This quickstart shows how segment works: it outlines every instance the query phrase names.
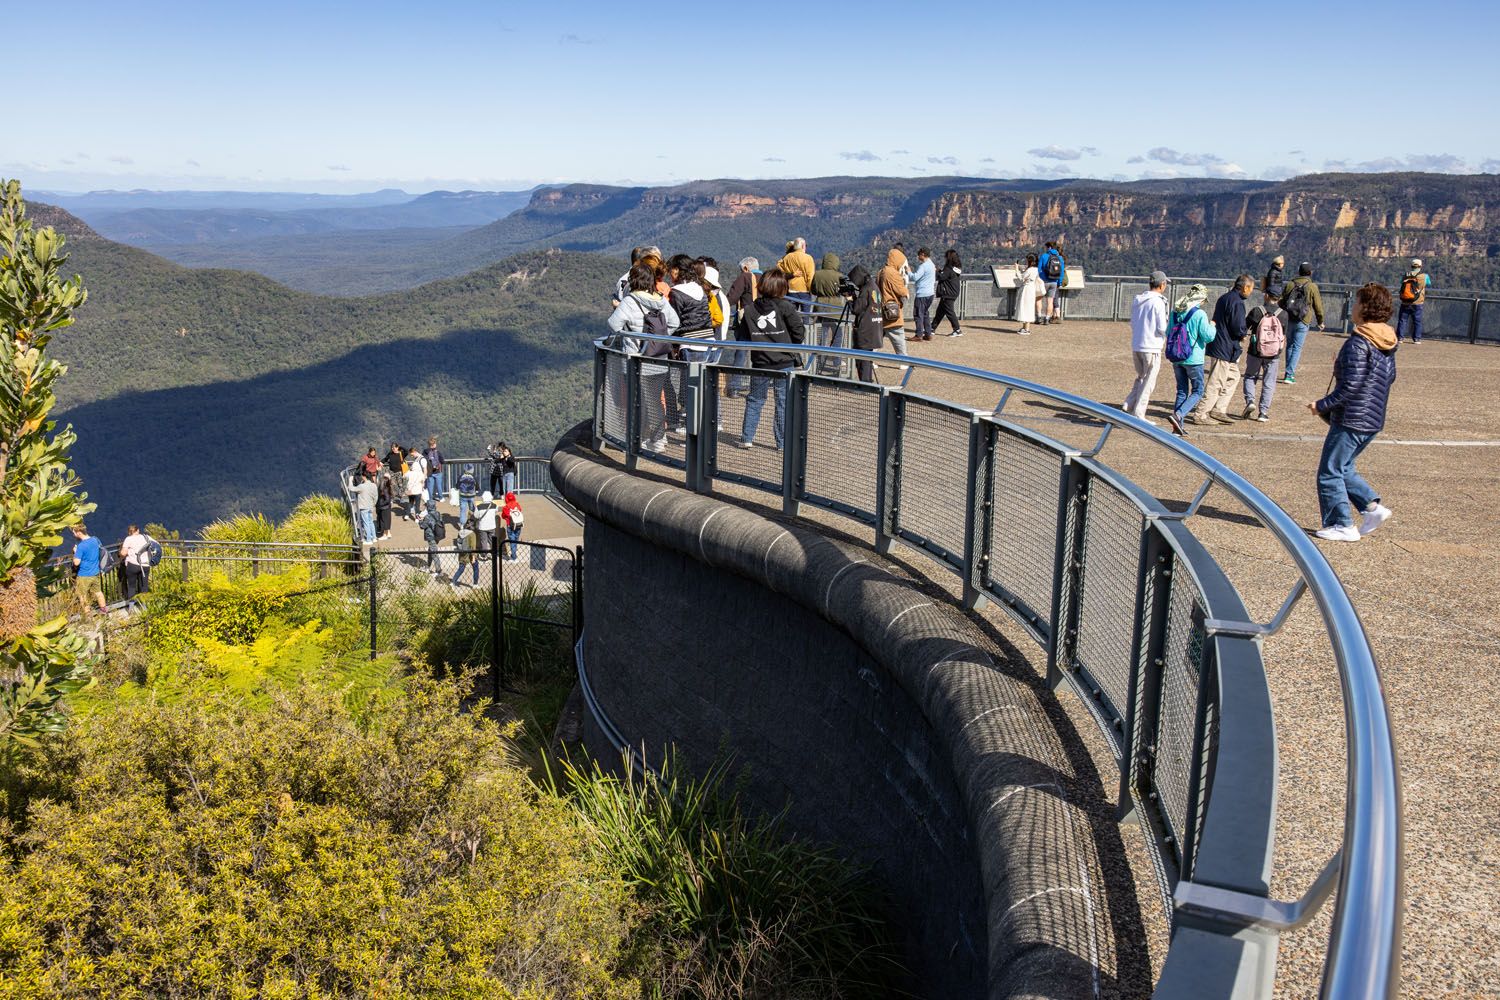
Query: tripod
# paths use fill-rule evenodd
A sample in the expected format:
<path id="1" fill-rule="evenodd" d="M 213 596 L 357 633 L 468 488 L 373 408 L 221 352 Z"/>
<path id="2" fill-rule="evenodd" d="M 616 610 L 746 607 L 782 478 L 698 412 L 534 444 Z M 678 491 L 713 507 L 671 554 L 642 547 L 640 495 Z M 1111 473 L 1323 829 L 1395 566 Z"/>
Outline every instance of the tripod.
<path id="1" fill-rule="evenodd" d="M 844 295 L 843 308 L 831 326 L 830 343 L 819 346 L 838 347 L 848 347 L 848 344 L 839 343 L 841 336 L 840 331 L 844 330 L 847 322 L 852 335 L 853 319 L 853 298 Z M 818 356 L 814 366 L 815 374 L 842 378 L 847 377 L 845 367 L 848 359 L 823 356 Z M 821 328 L 829 325 L 826 315 L 815 320 Z"/>

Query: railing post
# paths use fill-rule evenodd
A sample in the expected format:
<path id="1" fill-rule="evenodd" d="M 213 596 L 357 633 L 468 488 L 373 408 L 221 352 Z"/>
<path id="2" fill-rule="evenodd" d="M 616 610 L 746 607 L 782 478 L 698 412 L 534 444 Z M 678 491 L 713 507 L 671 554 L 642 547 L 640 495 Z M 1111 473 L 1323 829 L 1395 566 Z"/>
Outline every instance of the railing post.
<path id="1" fill-rule="evenodd" d="M 1469 340 L 1472 345 L 1477 342 L 1481 308 L 1481 299 L 1476 295 L 1472 300 L 1471 314 L 1469 328 Z"/>
<path id="2" fill-rule="evenodd" d="M 1122 823 L 1137 821 L 1136 798 L 1145 793 L 1146 781 L 1156 750 L 1156 737 L 1171 585 L 1172 553 L 1154 520 L 1147 520 L 1142 532 L 1132 643 L 1132 659 L 1125 727 L 1123 735 L 1117 819 Z"/>
<path id="3" fill-rule="evenodd" d="M 982 608 L 986 602 L 983 583 L 991 555 L 993 494 L 993 460 L 995 449 L 996 427 L 977 410 L 971 414 L 969 433 L 963 569 L 963 604 L 968 609 Z"/>
<path id="4" fill-rule="evenodd" d="M 626 355 L 624 369 L 626 384 L 625 431 L 623 436 L 625 449 L 625 466 L 628 471 L 636 470 L 639 445 L 639 417 L 641 401 L 640 372 L 640 358 L 636 355 Z"/>
<path id="5" fill-rule="evenodd" d="M 875 541 L 876 551 L 883 555 L 889 552 L 894 538 L 898 514 L 901 428 L 903 400 L 886 386 L 880 390 L 880 417 L 877 446 L 876 534 Z"/>
<path id="6" fill-rule="evenodd" d="M 187 583 L 189 579 L 189 560 L 187 554 L 184 552 L 180 559 L 181 563 L 181 578 L 183 583 Z"/>
<path id="7" fill-rule="evenodd" d="M 584 624 L 583 596 L 584 578 L 584 548 L 580 545 L 575 548 L 573 567 L 573 645 L 576 646 L 582 635 Z"/>
<path id="8" fill-rule="evenodd" d="M 374 660 L 377 656 L 378 639 L 377 632 L 377 618 L 378 596 L 376 551 L 372 550 L 367 564 L 369 572 L 369 588 L 368 592 L 369 606 L 369 625 L 370 659 Z"/>
<path id="9" fill-rule="evenodd" d="M 491 568 L 491 652 L 493 676 L 493 697 L 495 702 L 499 702 L 501 695 L 503 676 L 501 645 L 502 641 L 503 625 L 502 605 L 503 595 L 500 564 L 500 554 L 502 547 L 498 530 L 491 534 L 490 556 Z"/>
<path id="10" fill-rule="evenodd" d="M 709 416 L 709 408 L 706 404 L 707 393 L 704 382 L 708 379 L 707 365 L 699 362 L 691 362 L 686 367 L 683 380 L 682 402 L 686 412 L 685 479 L 686 488 L 697 493 L 707 492 L 704 485 L 706 479 L 703 458 L 702 442 L 704 422 Z"/>
<path id="11" fill-rule="evenodd" d="M 1205 637 L 1197 665 L 1198 683 L 1187 791 L 1188 795 L 1184 816 L 1184 828 L 1182 832 L 1180 878 L 1192 879 L 1203 802 L 1201 793 L 1206 762 L 1206 740 L 1210 722 L 1209 715 L 1216 683 L 1214 673 L 1217 668 L 1217 646 L 1223 637 Z M 1199 622 L 1195 620 L 1192 627 L 1199 628 Z"/>
<path id="12" fill-rule="evenodd" d="M 1059 479 L 1057 530 L 1054 563 L 1054 589 L 1051 612 L 1052 630 L 1047 659 L 1047 682 L 1052 689 L 1059 690 L 1063 682 L 1065 666 L 1070 668 L 1077 635 L 1077 590 L 1082 578 L 1082 557 L 1088 478 L 1087 470 L 1070 456 L 1065 456 Z"/>
<path id="13" fill-rule="evenodd" d="M 594 398 L 591 442 L 594 452 L 601 452 L 603 448 L 603 427 L 607 405 L 607 367 L 609 355 L 605 351 L 597 349 L 594 352 L 594 369 L 593 376 Z"/>
<path id="14" fill-rule="evenodd" d="M 791 517 L 797 516 L 800 509 L 800 497 L 805 486 L 808 388 L 808 380 L 797 371 L 787 371 L 786 376 L 786 401 L 783 434 L 782 502 L 784 515 Z"/>

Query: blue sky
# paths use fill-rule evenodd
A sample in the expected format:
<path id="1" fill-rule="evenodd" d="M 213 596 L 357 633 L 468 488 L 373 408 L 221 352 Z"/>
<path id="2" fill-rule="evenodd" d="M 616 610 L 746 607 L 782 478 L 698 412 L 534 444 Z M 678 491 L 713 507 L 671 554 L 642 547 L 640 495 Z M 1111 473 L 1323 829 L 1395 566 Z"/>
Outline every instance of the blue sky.
<path id="1" fill-rule="evenodd" d="M 797 177 L 835 174 L 1118 177 L 1219 175 L 1275 178 L 1328 169 L 1417 169 L 1500 172 L 1498 7 L 1478 2 L 1249 4 L 1056 2 L 1012 4 L 853 3 L 650 5 L 593 2 L 303 3 L 14 4 L 6 16 L 9 40 L 25 39 L 24 64 L 12 59 L 12 110 L 41 103 L 47 110 L 12 120 L 0 145 L 0 171 L 38 189 L 150 188 L 352 191 L 378 187 L 506 189 L 560 181 L 671 183 L 706 177 Z"/>

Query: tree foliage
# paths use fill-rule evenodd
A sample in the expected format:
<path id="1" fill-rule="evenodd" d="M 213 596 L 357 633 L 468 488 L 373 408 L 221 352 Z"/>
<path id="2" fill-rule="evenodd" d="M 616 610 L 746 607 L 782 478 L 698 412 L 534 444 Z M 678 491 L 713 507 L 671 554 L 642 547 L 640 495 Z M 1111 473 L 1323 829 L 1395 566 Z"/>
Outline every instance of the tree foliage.
<path id="1" fill-rule="evenodd" d="M 60 619 L 36 623 L 38 573 L 67 528 L 92 509 L 77 493 L 78 481 L 69 466 L 69 452 L 76 438 L 70 427 L 57 432 L 49 416 L 57 402 L 54 387 L 67 368 L 46 354 L 54 333 L 69 326 L 86 297 L 81 277 L 63 278 L 63 239 L 50 227 L 36 229 L 27 217 L 19 181 L 0 180 L 0 379 L 0 754 L 17 745 L 35 747 L 45 734 L 59 731 L 65 723 L 61 700 L 88 684 L 89 666 L 84 656 L 85 642 Z M 42 586 L 54 584 L 43 573 Z"/>

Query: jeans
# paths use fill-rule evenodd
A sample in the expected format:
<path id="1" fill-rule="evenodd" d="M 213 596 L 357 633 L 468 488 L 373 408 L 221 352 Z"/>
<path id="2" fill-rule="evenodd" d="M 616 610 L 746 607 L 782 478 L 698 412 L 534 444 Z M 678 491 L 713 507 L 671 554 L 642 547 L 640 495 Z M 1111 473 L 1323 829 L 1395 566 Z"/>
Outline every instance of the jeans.
<path id="1" fill-rule="evenodd" d="M 798 303 L 799 311 L 804 315 L 810 316 L 812 312 L 814 299 L 810 292 L 788 292 L 786 298 Z"/>
<path id="2" fill-rule="evenodd" d="M 507 536 L 510 542 L 510 560 L 515 562 L 518 558 L 518 543 L 521 537 L 522 527 L 514 527 L 506 526 Z"/>
<path id="3" fill-rule="evenodd" d="M 932 327 L 930 312 L 934 296 L 916 296 L 914 301 L 915 337 L 931 337 Z"/>
<path id="4" fill-rule="evenodd" d="M 1353 525 L 1353 514 L 1350 509 L 1350 501 L 1361 514 L 1380 499 L 1355 469 L 1354 463 L 1377 434 L 1352 431 L 1339 423 L 1332 423 L 1327 432 L 1317 472 L 1317 489 L 1323 527 Z"/>
<path id="5" fill-rule="evenodd" d="M 727 376 L 727 387 L 730 392 L 736 394 L 742 394 L 747 391 L 749 383 L 749 377 L 743 374 L 733 373 Z M 726 366 L 742 368 L 749 367 L 749 352 L 744 350 L 735 350 L 727 353 L 723 362 Z"/>
<path id="6" fill-rule="evenodd" d="M 950 298 L 939 298 L 937 310 L 929 330 L 935 330 L 946 317 L 950 323 L 952 331 L 956 333 L 961 332 L 961 324 L 956 307 L 956 299 Z"/>
<path id="7" fill-rule="evenodd" d="M 360 509 L 358 513 L 359 522 L 361 526 L 363 541 L 367 544 L 372 544 L 375 539 L 375 531 L 374 510 Z"/>
<path id="8" fill-rule="evenodd" d="M 783 443 L 787 383 L 785 378 L 772 378 L 757 376 L 751 378 L 750 390 L 745 403 L 741 437 L 743 442 L 753 442 L 757 430 L 768 388 L 774 392 L 775 404 L 774 437 L 777 449 L 782 449 Z"/>
<path id="9" fill-rule="evenodd" d="M 1145 419 L 1147 406 L 1150 401 L 1159 373 L 1162 357 L 1161 351 L 1143 351 L 1131 353 L 1136 377 L 1132 387 L 1124 402 L 1124 409 L 1139 418 Z"/>
<path id="10" fill-rule="evenodd" d="M 1289 333 L 1286 354 L 1286 377 L 1294 377 L 1305 339 L 1309 330 L 1308 324 L 1304 322 L 1294 322 Z"/>
<path id="11" fill-rule="evenodd" d="M 1396 330 L 1398 342 L 1408 336 L 1414 342 L 1420 342 L 1422 338 L 1423 326 L 1423 304 L 1410 304 L 1402 303 L 1399 308 Z"/>
<path id="12" fill-rule="evenodd" d="M 1243 379 L 1243 396 L 1247 407 L 1256 407 L 1260 416 L 1268 416 L 1274 396 L 1279 363 L 1279 358 L 1261 358 L 1252 354 L 1246 356 L 1246 364 Z"/>
<path id="13" fill-rule="evenodd" d="M 430 503 L 436 504 L 439 500 L 442 482 L 442 476 L 441 472 L 433 472 L 428 475 L 426 482 L 426 487 Z"/>
<path id="14" fill-rule="evenodd" d="M 1177 390 L 1173 411 L 1179 421 L 1196 406 L 1202 397 L 1204 384 L 1202 365 L 1175 364 L 1174 368 Z"/>
<path id="15" fill-rule="evenodd" d="M 469 559 L 466 563 L 461 556 L 459 565 L 451 579 L 453 584 L 458 584 L 465 568 L 471 568 L 473 585 L 478 585 L 480 568 L 477 558 Z"/>
<path id="16" fill-rule="evenodd" d="M 503 479 L 504 487 L 504 492 L 508 494 L 515 491 L 516 476 L 515 472 L 508 471 L 504 473 Z"/>
<path id="17" fill-rule="evenodd" d="M 461 494 L 459 498 L 459 524 L 460 530 L 466 523 L 469 516 L 474 510 L 476 499 L 474 496 L 467 496 Z"/>

